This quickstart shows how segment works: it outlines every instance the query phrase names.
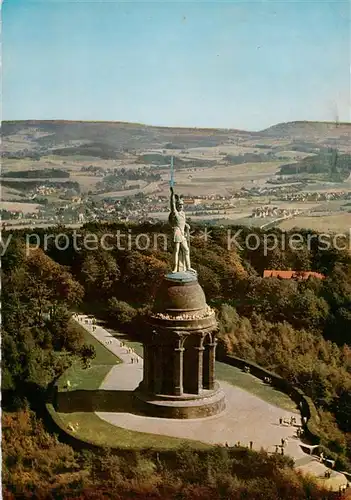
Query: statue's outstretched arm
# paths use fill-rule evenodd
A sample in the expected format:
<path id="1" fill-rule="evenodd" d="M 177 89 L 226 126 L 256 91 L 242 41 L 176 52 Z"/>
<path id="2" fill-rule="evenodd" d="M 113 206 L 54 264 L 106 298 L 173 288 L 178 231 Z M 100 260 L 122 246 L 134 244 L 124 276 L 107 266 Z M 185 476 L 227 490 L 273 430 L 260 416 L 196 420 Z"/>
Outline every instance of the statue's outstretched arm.
<path id="1" fill-rule="evenodd" d="M 175 196 L 173 188 L 174 187 L 170 187 L 171 194 L 170 201 L 170 205 L 171 213 L 175 213 L 177 211 L 176 209 Z"/>

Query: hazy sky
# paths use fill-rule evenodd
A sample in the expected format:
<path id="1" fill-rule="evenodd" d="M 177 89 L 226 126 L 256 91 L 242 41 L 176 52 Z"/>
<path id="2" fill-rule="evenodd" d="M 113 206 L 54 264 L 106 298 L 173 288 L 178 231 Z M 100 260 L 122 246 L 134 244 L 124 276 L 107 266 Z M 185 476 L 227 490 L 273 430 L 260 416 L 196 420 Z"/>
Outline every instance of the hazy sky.
<path id="1" fill-rule="evenodd" d="M 350 120 L 350 3 L 346 1 L 229 1 L 163 2 L 56 0 L 31 1 L 25 0 L 5 0 L 2 9 L 3 35 L 3 119 L 49 119 L 130 121 L 159 125 L 222 127 L 258 130 L 281 121 L 302 120 Z"/>

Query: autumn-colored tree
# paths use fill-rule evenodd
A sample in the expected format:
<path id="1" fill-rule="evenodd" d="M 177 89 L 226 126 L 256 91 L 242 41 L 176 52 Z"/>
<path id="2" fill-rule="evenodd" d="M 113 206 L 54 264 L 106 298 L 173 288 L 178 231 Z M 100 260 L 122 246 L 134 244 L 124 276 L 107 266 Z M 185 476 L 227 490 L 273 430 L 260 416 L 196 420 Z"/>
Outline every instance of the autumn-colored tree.
<path id="1" fill-rule="evenodd" d="M 122 272 L 120 294 L 121 299 L 125 298 L 137 304 L 143 304 L 152 302 L 160 282 L 167 269 L 165 262 L 159 260 L 152 256 L 145 255 L 137 251 L 133 251 L 124 257 L 123 268 Z"/>
<path id="2" fill-rule="evenodd" d="M 138 313 L 138 311 L 127 303 L 126 302 L 117 300 L 115 296 L 108 300 L 108 310 L 109 316 L 123 326 L 127 326 L 131 324 L 136 317 Z"/>
<path id="3" fill-rule="evenodd" d="M 36 299 L 40 313 L 43 313 L 43 307 L 47 306 L 47 301 L 51 301 L 53 314 L 55 314 L 56 307 L 61 303 L 71 306 L 79 304 L 84 294 L 84 290 L 81 285 L 77 282 L 67 270 L 55 262 L 49 257 L 39 248 L 31 249 L 25 262 L 29 281 L 29 288 L 32 292 L 33 299 Z"/>
<path id="4" fill-rule="evenodd" d="M 97 297 L 103 300 L 116 290 L 121 274 L 115 257 L 109 252 L 100 249 L 95 251 L 87 251 L 84 257 L 80 273 L 81 281 L 85 289 L 88 299 L 95 298 Z"/>

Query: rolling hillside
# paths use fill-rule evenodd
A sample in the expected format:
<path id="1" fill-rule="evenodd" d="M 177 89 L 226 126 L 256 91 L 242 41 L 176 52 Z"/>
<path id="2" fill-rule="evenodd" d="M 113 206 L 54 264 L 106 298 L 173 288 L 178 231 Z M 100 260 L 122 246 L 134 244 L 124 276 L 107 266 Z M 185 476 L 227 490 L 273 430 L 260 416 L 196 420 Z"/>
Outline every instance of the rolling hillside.
<path id="1" fill-rule="evenodd" d="M 123 152 L 131 152 L 143 151 L 147 149 L 157 149 L 180 150 L 190 148 L 216 147 L 225 144 L 242 144 L 249 143 L 260 146 L 260 141 L 264 140 L 265 145 L 274 149 L 277 141 L 282 140 L 287 141 L 286 146 L 288 150 L 290 140 L 296 151 L 300 140 L 303 144 L 307 140 L 315 146 L 320 146 L 346 147 L 350 142 L 351 125 L 322 122 L 294 122 L 278 124 L 259 132 L 255 132 L 232 129 L 209 129 L 157 127 L 134 123 L 114 122 L 90 122 L 53 120 L 55 121 L 26 120 L 28 121 L 6 121 L 2 122 L 3 155 L 8 156 L 20 153 L 26 156 L 49 153 L 59 155 L 73 154 L 115 158 L 120 158 Z"/>

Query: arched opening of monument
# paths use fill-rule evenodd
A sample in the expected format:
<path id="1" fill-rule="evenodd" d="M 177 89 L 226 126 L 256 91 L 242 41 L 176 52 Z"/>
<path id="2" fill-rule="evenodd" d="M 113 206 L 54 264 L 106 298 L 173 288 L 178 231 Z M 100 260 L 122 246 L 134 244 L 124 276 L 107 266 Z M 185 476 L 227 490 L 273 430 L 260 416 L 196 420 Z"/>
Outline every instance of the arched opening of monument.
<path id="1" fill-rule="evenodd" d="M 174 391 L 174 363 L 169 362 L 173 357 L 173 351 L 172 346 L 166 345 L 161 347 L 161 353 L 162 373 L 161 390 L 161 394 L 172 394 Z"/>
<path id="2" fill-rule="evenodd" d="M 200 357 L 201 347 L 199 346 L 201 339 L 194 336 L 189 335 L 184 342 L 183 383 L 184 392 L 190 394 L 200 394 L 202 387 L 202 363 Z"/>

